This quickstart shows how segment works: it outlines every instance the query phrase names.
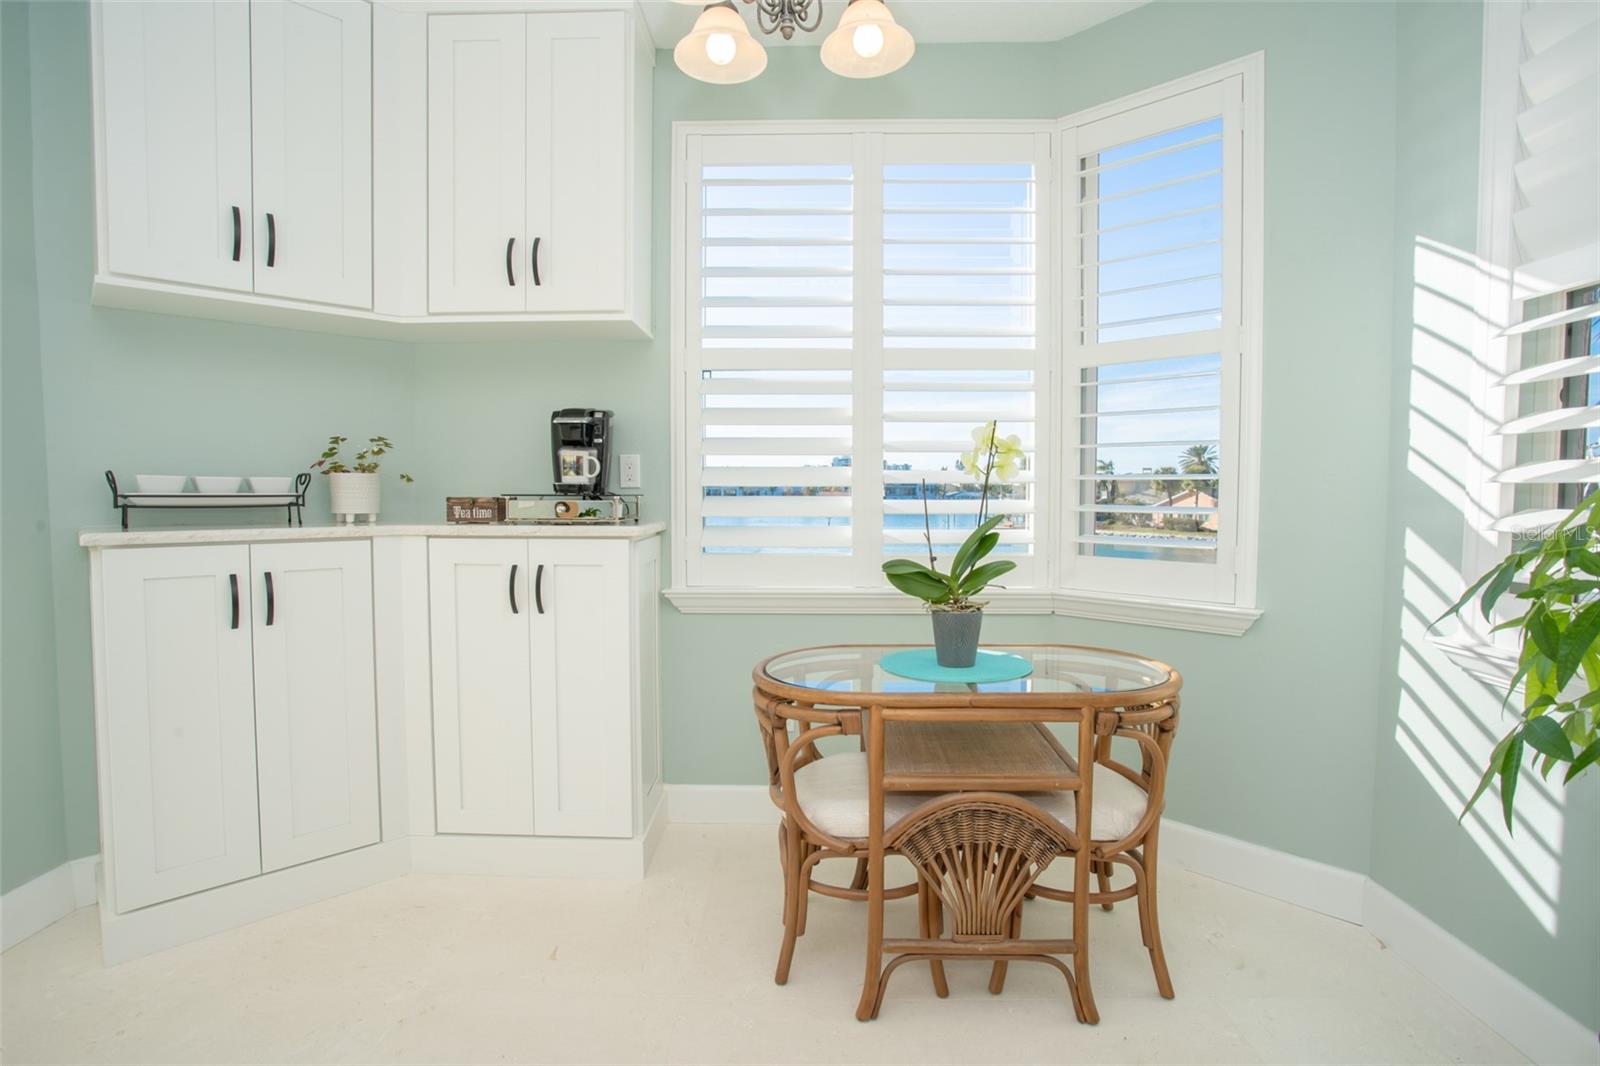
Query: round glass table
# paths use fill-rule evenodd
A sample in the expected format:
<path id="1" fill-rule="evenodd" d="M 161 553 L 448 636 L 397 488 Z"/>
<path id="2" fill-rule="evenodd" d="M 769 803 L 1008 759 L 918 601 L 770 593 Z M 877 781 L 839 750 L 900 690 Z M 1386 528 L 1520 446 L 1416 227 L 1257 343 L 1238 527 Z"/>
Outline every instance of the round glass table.
<path id="1" fill-rule="evenodd" d="M 1006 681 L 925 681 L 899 675 L 884 666 L 884 658 L 916 646 L 870 644 L 814 647 L 782 652 L 759 663 L 753 672 L 755 709 L 768 765 L 770 793 L 782 812 L 779 853 L 785 869 L 785 937 L 777 976 L 783 983 L 804 917 L 803 901 L 813 891 L 867 902 L 866 972 L 856 1017 L 876 1017 L 889 976 L 905 961 L 928 961 L 939 989 L 945 960 L 974 959 L 993 962 L 990 991 L 998 991 L 1007 960 L 1048 962 L 1066 976 L 1075 1011 L 1082 1022 L 1099 1020 L 1089 983 L 1087 911 L 1138 895 L 1141 919 L 1163 995 L 1171 996 L 1153 917 L 1157 829 L 1164 800 L 1167 756 L 1177 724 L 1181 675 L 1163 662 L 1116 650 L 1053 644 L 988 646 L 1026 660 L 1028 676 Z M 1030 939 L 1021 934 L 1022 902 L 1027 893 L 1072 903 L 1072 938 Z M 912 892 L 919 896 L 919 938 L 884 936 L 884 899 Z M 859 873 L 849 889 L 818 884 L 809 872 L 823 858 L 856 859 Z M 885 885 L 884 858 L 891 851 L 907 857 L 918 869 L 918 883 L 892 890 Z M 1055 856 L 1072 863 L 1071 890 L 1038 885 L 1034 879 Z M 849 825 L 819 824 L 824 796 L 849 799 Z M 859 735 L 861 755 L 821 751 L 817 742 Z M 1113 892 L 1108 885 L 1113 862 L 1134 868 L 1135 884 Z M 1121 794 L 1121 815 L 1095 804 L 1096 789 Z M 1132 762 L 1120 762 L 1112 743 L 1135 744 Z M 944 908 L 965 921 L 944 936 Z M 802 795 L 802 777 L 831 787 Z"/>
<path id="2" fill-rule="evenodd" d="M 923 681 L 897 675 L 882 666 L 885 656 L 906 650 L 904 645 L 837 645 L 793 650 L 771 657 L 755 668 L 756 688 L 802 703 L 849 706 L 967 702 L 960 697 L 996 697 L 981 702 L 1041 703 L 1059 706 L 1110 708 L 1160 702 L 1175 694 L 1182 683 L 1176 671 L 1162 662 L 1120 651 L 1072 645 L 989 645 L 985 648 L 1022 657 L 1032 669 L 1027 676 L 1014 680 L 986 682 Z"/>

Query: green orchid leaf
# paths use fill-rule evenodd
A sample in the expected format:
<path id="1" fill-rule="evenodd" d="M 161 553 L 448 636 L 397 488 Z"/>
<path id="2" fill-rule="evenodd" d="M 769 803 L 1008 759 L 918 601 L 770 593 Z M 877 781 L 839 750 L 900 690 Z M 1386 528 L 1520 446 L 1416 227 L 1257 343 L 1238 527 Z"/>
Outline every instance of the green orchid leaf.
<path id="1" fill-rule="evenodd" d="M 897 589 L 906 594 L 930 603 L 941 603 L 950 597 L 950 589 L 945 583 L 921 574 L 886 574 L 889 582 Z"/>
<path id="2" fill-rule="evenodd" d="M 882 564 L 882 570 L 886 575 L 891 574 L 919 573 L 933 577 L 941 581 L 946 580 L 944 575 L 917 561 L 908 559 L 896 559 L 887 561 Z"/>
<path id="3" fill-rule="evenodd" d="M 978 567 L 971 571 L 961 583 L 959 593 L 963 596 L 970 596 L 979 592 L 988 584 L 1016 568 L 1016 562 L 1008 560 L 999 560 Z"/>
<path id="4" fill-rule="evenodd" d="M 961 545 L 957 552 L 951 567 L 951 577 L 959 577 L 973 560 L 975 553 L 979 553 L 982 543 L 994 529 L 1006 516 L 1001 513 L 990 517 L 972 531 Z M 984 551 L 976 556 L 980 558 L 988 551 Z M 999 542 L 997 534 L 993 543 Z M 992 542 L 988 550 L 992 550 Z"/>

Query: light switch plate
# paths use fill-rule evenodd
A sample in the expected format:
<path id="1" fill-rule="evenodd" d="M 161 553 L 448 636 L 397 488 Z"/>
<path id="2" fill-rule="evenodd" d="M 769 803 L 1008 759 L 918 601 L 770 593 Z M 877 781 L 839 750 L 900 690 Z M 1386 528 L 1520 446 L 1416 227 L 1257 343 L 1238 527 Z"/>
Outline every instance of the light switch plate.
<path id="1" fill-rule="evenodd" d="M 625 454 L 620 457 L 620 487 L 624 489 L 641 489 L 640 456 L 635 454 Z"/>

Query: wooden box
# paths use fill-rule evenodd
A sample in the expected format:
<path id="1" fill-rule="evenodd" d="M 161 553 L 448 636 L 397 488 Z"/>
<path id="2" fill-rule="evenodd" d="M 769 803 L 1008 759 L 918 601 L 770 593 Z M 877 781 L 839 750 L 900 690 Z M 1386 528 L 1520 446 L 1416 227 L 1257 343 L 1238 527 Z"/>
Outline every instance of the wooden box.
<path id="1" fill-rule="evenodd" d="M 500 497 L 448 497 L 446 501 L 446 521 L 455 524 L 487 524 L 501 522 L 505 519 L 504 499 Z"/>

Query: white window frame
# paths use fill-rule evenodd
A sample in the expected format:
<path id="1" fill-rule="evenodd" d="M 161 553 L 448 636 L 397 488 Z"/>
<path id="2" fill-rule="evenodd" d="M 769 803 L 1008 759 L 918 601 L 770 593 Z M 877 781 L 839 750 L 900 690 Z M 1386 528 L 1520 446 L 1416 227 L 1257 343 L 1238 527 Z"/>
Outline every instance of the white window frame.
<path id="1" fill-rule="evenodd" d="M 1461 562 L 1463 587 L 1501 561 L 1511 548 L 1512 534 L 1495 526 L 1515 513 L 1516 486 L 1496 480 L 1496 475 L 1517 463 L 1517 438 L 1496 431 L 1517 413 L 1518 388 L 1501 385 L 1501 379 L 1521 365 L 1524 335 L 1505 332 L 1525 320 L 1527 307 L 1538 294 L 1517 278 L 1518 255 L 1513 222 L 1518 205 L 1516 171 L 1519 150 L 1518 117 L 1522 94 L 1523 3 L 1491 3 L 1484 6 L 1474 309 L 1473 363 L 1468 393 L 1472 400 L 1465 429 L 1469 467 L 1461 472 L 1464 487 Z M 1510 682 L 1516 671 L 1518 639 L 1514 632 L 1491 633 L 1492 625 L 1511 616 L 1501 609 L 1486 623 L 1475 609 L 1461 611 L 1454 634 L 1434 637 L 1434 643 L 1470 675 L 1501 689 Z"/>
<path id="2" fill-rule="evenodd" d="M 1057 614 L 1241 636 L 1263 613 L 1255 606 L 1260 463 L 1263 210 L 1263 54 L 1259 52 L 1055 121 L 773 121 L 677 122 L 673 123 L 670 298 L 671 583 L 665 595 L 684 613 L 895 614 L 920 612 L 920 605 L 890 587 L 711 587 L 694 585 L 691 493 L 698 488 L 692 475 L 688 331 L 690 262 L 689 144 L 692 137 L 705 134 L 864 133 L 1032 133 L 1050 137 L 1052 167 L 1038 171 L 1040 241 L 1050 248 L 1038 268 L 1036 448 L 1049 449 L 1054 472 L 1040 488 L 1035 586 L 994 590 L 988 595 L 990 613 Z M 1224 299 L 1237 321 L 1224 324 L 1237 330 L 1237 356 L 1223 382 L 1237 415 L 1223 424 L 1231 447 L 1235 512 L 1221 534 L 1231 539 L 1233 594 L 1208 601 L 1157 595 L 1148 584 L 1128 591 L 1071 587 L 1065 540 L 1075 494 L 1065 487 L 1067 434 L 1055 432 L 1064 419 L 1063 389 L 1076 388 L 1076 373 L 1064 358 L 1065 293 L 1077 288 L 1070 227 L 1078 212 L 1068 184 L 1060 179 L 1065 131 L 1217 84 L 1234 94 L 1225 117 L 1225 138 L 1235 141 L 1240 202 L 1233 245 L 1224 244 L 1229 261 L 1237 258 L 1238 293 Z M 880 248 L 857 248 L 856 270 L 879 272 Z M 864 385 L 881 391 L 881 381 Z"/>

